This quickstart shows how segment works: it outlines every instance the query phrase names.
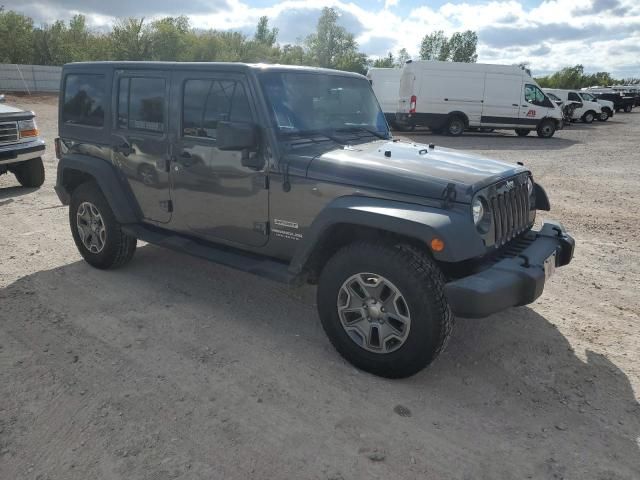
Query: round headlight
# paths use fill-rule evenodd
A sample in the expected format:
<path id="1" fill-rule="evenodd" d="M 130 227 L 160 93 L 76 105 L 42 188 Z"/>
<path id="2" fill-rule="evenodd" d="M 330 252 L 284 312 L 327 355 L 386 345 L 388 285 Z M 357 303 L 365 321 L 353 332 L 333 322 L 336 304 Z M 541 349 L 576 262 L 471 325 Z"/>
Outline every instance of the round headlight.
<path id="1" fill-rule="evenodd" d="M 484 217 L 484 207 L 483 203 L 480 198 L 474 198 L 472 205 L 473 221 L 476 226 L 481 222 Z"/>

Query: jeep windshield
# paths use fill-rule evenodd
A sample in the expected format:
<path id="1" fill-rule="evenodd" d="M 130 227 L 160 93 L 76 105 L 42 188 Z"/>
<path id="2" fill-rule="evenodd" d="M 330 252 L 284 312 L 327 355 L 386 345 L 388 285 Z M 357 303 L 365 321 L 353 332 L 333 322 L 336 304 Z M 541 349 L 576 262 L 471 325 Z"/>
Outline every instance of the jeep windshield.
<path id="1" fill-rule="evenodd" d="M 264 72 L 259 76 L 271 113 L 274 124 L 281 136 L 303 136 L 321 134 L 337 142 L 344 135 L 357 135 L 362 138 L 367 137 L 389 138 L 388 126 L 370 85 L 366 79 L 343 75 L 326 73 L 292 72 Z"/>

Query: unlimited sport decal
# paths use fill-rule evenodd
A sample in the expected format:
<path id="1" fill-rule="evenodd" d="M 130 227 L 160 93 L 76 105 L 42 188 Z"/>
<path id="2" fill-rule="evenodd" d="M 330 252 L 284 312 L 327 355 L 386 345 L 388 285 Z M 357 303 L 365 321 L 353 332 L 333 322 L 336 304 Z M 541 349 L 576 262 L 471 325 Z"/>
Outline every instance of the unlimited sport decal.
<path id="1" fill-rule="evenodd" d="M 297 230 L 299 227 L 298 223 L 290 221 L 279 219 L 274 219 L 273 223 L 274 227 L 270 230 L 274 236 L 285 239 L 297 241 L 303 238 L 303 235 L 300 233 L 292 230 Z"/>

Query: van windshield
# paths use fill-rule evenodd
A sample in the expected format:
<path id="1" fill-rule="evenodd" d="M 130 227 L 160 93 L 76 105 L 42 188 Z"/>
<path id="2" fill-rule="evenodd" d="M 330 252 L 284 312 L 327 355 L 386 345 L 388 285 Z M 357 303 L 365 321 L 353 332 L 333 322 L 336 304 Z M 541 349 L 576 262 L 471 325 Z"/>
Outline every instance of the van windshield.
<path id="1" fill-rule="evenodd" d="M 264 72 L 259 77 L 277 129 L 282 134 L 298 134 L 327 133 L 331 136 L 340 131 L 361 131 L 382 138 L 389 138 L 389 131 L 385 118 L 367 80 L 363 78 L 324 73 L 292 72 Z"/>

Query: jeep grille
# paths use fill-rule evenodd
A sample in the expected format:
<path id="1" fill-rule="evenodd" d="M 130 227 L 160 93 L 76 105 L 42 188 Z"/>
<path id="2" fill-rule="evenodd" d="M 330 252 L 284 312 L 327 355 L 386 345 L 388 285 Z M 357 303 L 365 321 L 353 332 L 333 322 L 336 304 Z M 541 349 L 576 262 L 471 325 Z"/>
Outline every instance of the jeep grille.
<path id="1" fill-rule="evenodd" d="M 494 245 L 498 247 L 506 243 L 528 229 L 532 223 L 530 220 L 530 201 L 526 182 L 516 183 L 512 189 L 506 191 L 504 190 L 500 193 L 496 192 L 492 197 L 488 199 L 493 217 L 493 224 L 495 241 Z"/>
<path id="2" fill-rule="evenodd" d="M 0 125 L 0 144 L 15 143 L 18 139 L 18 131 L 16 122 L 2 122 Z"/>

